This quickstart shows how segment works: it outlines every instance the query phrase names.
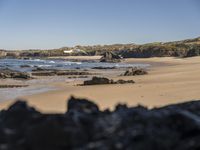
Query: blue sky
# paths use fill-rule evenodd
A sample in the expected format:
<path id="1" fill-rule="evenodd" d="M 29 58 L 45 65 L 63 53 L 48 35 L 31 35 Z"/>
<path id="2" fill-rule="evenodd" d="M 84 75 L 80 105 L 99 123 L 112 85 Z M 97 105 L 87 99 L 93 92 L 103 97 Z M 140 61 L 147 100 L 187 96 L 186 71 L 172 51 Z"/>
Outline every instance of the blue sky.
<path id="1" fill-rule="evenodd" d="M 43 49 L 50 48 L 57 48 L 65 46 L 84 45 L 106 44 L 121 43 L 145 43 L 157 41 L 168 41 L 192 38 L 200 36 L 200 0 L 0 0 L 0 49 L 24 49 L 39 48 Z"/>

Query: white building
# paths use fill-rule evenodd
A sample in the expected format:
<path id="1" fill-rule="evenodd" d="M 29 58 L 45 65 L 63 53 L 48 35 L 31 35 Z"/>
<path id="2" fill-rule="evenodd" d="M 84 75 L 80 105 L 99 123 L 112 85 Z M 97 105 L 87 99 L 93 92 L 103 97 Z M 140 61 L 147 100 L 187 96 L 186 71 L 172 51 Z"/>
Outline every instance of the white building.
<path id="1" fill-rule="evenodd" d="M 73 50 L 64 50 L 64 52 L 65 54 L 69 54 L 73 53 Z"/>
<path id="2" fill-rule="evenodd" d="M 69 50 L 64 50 L 64 52 L 65 54 L 69 54 L 73 53 L 82 52 L 80 49 L 73 49 Z"/>

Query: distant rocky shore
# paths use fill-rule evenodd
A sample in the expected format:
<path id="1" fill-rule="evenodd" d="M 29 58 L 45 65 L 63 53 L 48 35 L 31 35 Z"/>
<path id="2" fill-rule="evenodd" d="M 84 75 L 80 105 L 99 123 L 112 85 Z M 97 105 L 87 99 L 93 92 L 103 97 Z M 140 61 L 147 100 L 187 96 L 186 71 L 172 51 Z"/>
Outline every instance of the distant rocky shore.
<path id="1" fill-rule="evenodd" d="M 71 97 L 68 102 L 67 108 L 67 112 L 63 114 L 42 114 L 34 108 L 27 105 L 26 102 L 18 101 L 6 110 L 0 110 L 0 150 L 59 150 L 63 149 L 84 150 L 112 150 L 110 149 L 126 150 L 196 150 L 200 149 L 199 139 L 200 137 L 200 101 L 194 101 L 180 104 L 172 105 L 160 108 L 155 108 L 150 110 L 143 106 L 132 107 L 128 107 L 124 104 L 118 104 L 113 111 L 108 110 L 99 110 L 98 106 L 94 103 L 85 99 L 78 99 Z"/>
<path id="2" fill-rule="evenodd" d="M 107 54 L 107 59 L 110 55 L 105 53 L 107 52 L 111 52 L 115 54 L 115 62 L 118 62 L 118 58 L 122 57 L 123 58 L 138 58 L 159 57 L 186 57 L 199 56 L 200 54 L 200 38 L 196 38 L 194 39 L 190 39 L 181 41 L 169 42 L 165 43 L 159 42 L 152 43 L 140 45 L 134 44 L 123 44 L 107 45 L 85 46 L 65 47 L 57 49 L 45 50 L 22 50 L 10 51 L 0 50 L 0 58 L 22 58 L 27 59 L 31 57 L 37 58 L 40 57 L 46 57 L 67 56 L 90 56 L 101 55 L 105 57 Z M 106 60 L 102 58 L 101 61 L 103 62 L 108 61 L 108 59 Z"/>

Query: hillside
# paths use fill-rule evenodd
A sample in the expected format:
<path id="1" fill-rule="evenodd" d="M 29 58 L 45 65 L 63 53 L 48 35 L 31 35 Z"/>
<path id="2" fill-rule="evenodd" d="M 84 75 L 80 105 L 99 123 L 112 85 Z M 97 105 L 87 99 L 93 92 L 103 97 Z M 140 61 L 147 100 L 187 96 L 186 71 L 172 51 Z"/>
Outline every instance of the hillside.
<path id="1" fill-rule="evenodd" d="M 120 55 L 125 58 L 138 58 L 159 57 L 167 57 L 165 56 L 171 57 L 169 56 L 176 57 L 187 57 L 196 56 L 200 55 L 200 37 L 196 38 L 179 41 L 168 42 L 164 43 L 160 42 L 150 43 L 141 45 L 133 44 L 123 44 L 105 45 L 83 46 L 67 47 L 63 47 L 58 49 L 44 50 L 28 50 L 10 51 L 0 50 L 0 57 L 9 57 L 13 58 L 26 57 L 48 57 L 55 56 L 82 55 L 86 55 L 91 56 L 98 55 L 102 55 L 104 52 L 109 51 L 115 52 L 116 54 Z M 74 51 L 71 53 L 64 53 L 64 51 L 68 51 L 70 50 Z"/>

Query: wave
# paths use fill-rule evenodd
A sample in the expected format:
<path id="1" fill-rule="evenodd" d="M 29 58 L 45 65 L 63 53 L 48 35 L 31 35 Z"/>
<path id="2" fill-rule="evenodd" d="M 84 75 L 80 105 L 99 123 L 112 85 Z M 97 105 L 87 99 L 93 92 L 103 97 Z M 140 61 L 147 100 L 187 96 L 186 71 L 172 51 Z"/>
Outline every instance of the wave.
<path id="1" fill-rule="evenodd" d="M 55 63 L 55 61 L 51 61 L 48 63 Z"/>

